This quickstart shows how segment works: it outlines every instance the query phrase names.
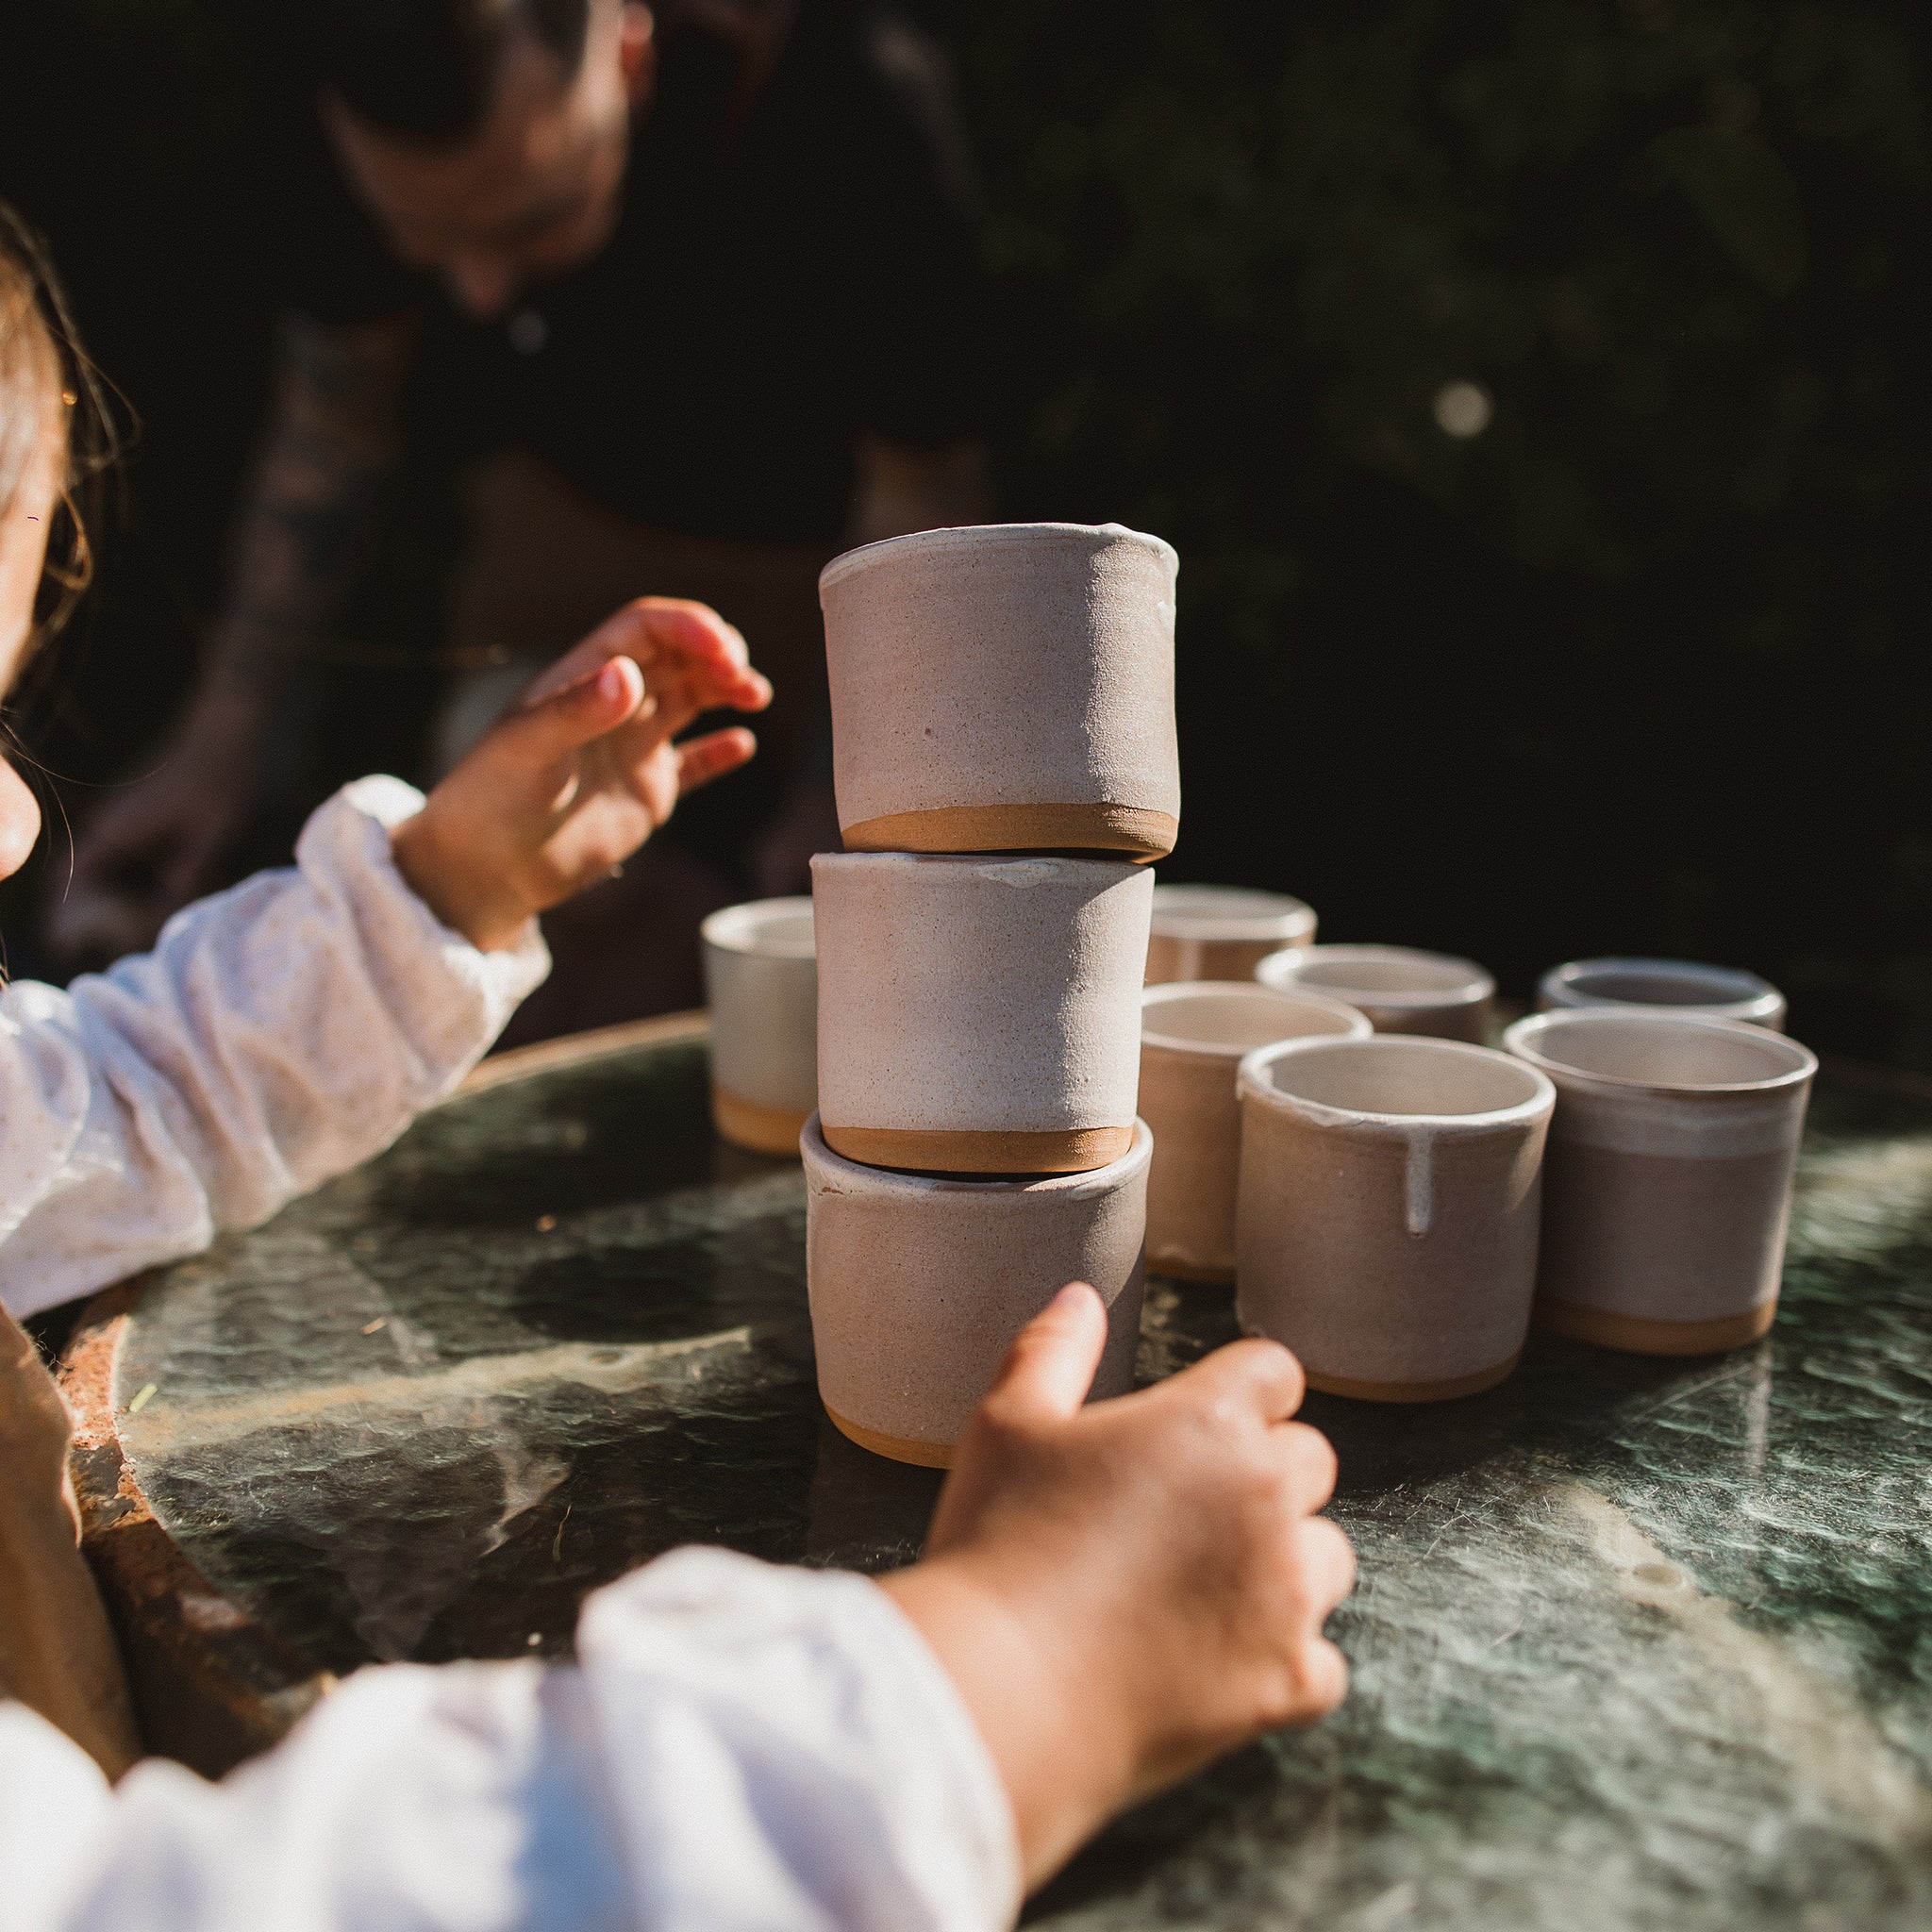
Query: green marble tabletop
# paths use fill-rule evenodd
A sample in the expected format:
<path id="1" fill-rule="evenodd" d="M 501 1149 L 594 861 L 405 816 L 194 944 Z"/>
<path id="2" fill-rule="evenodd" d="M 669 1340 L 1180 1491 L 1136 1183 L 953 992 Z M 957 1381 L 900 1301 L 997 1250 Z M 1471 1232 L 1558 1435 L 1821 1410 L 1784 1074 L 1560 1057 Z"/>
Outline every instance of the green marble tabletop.
<path id="1" fill-rule="evenodd" d="M 1514 1379 L 1482 1397 L 1403 1410 L 1313 1397 L 1306 1413 L 1336 1440 L 1342 1471 L 1334 1512 L 1359 1548 L 1360 1587 L 1331 1627 L 1354 1666 L 1349 1702 L 1320 1727 L 1268 1738 L 1116 1824 L 1033 1905 L 1030 1918 L 1061 1927 L 1506 1928 L 1925 1927 L 1932 1904 L 1932 1104 L 1874 1084 L 1824 1081 L 1814 1108 L 1779 1322 L 1764 1341 L 1723 1357 L 1655 1362 L 1538 1337 Z M 576 1605 L 597 1584 L 681 1541 L 716 1541 L 772 1559 L 878 1570 L 914 1556 L 939 1479 L 869 1457 L 831 1430 L 816 1403 L 803 1274 L 804 1191 L 797 1164 L 738 1155 L 709 1136 L 703 1041 L 686 1036 L 536 1071 L 452 1101 L 372 1164 L 147 1285 L 126 1324 L 113 1377 L 121 1445 L 159 1524 L 225 1602 L 318 1669 L 341 1673 L 372 1659 L 567 1655 Z M 1151 1282 L 1141 1373 L 1164 1374 L 1233 1333 L 1227 1292 Z"/>

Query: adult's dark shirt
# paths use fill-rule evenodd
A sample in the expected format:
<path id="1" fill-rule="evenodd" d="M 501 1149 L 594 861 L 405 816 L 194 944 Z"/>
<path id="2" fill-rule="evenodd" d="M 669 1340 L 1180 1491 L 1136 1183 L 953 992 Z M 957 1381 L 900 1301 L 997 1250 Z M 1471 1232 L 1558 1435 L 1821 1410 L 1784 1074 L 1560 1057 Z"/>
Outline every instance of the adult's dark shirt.
<path id="1" fill-rule="evenodd" d="M 861 0 L 803 0 L 788 40 L 757 98 L 742 108 L 737 51 L 698 25 L 673 26 L 660 42 L 657 89 L 636 119 L 621 221 L 608 244 L 582 268 L 529 290 L 506 317 L 482 325 L 460 316 L 437 282 L 399 264 L 316 143 L 295 165 L 294 206 L 276 225 L 290 240 L 284 280 L 291 305 L 325 323 L 351 325 L 415 311 L 424 326 L 411 425 L 458 458 L 523 448 L 543 458 L 593 501 L 645 525 L 684 534 L 774 542 L 835 543 L 850 515 L 856 439 L 866 432 L 912 449 L 939 449 L 981 433 L 987 410 L 987 306 L 975 259 L 973 169 L 941 56 L 906 23 Z"/>

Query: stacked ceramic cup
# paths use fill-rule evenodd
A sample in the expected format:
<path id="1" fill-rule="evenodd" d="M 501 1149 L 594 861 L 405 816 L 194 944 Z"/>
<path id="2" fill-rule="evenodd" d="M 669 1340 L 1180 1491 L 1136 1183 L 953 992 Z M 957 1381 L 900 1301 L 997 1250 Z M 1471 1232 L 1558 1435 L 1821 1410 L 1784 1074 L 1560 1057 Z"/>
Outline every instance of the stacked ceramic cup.
<path id="1" fill-rule="evenodd" d="M 1027 525 L 935 530 L 864 547 L 835 559 L 822 575 L 842 852 L 812 860 L 818 962 L 818 1100 L 802 1140 L 808 1191 L 808 1279 L 821 1393 L 833 1421 L 853 1441 L 901 1460 L 941 1466 L 1015 1332 L 1069 1279 L 1091 1281 L 1109 1306 L 1110 1339 L 1093 1394 L 1130 1387 L 1139 1328 L 1150 1133 L 1137 1117 L 1141 990 L 1148 947 L 1154 860 L 1173 847 L 1180 804 L 1172 681 L 1176 556 L 1164 541 L 1114 525 Z"/>

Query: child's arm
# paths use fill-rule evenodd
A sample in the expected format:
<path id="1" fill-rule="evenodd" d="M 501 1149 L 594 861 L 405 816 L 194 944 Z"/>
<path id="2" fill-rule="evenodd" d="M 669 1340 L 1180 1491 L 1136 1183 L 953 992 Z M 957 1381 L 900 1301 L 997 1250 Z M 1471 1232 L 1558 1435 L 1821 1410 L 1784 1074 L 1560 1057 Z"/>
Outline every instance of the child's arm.
<path id="1" fill-rule="evenodd" d="M 743 640 L 703 607 L 647 601 L 620 613 L 562 661 L 525 708 L 491 732 L 425 803 L 394 779 L 361 780 L 317 811 L 298 843 L 296 868 L 260 874 L 176 916 L 154 950 L 61 991 L 23 983 L 0 994 L 0 1302 L 21 1316 L 206 1245 L 218 1227 L 257 1224 L 290 1198 L 376 1152 L 463 1077 L 548 966 L 531 914 L 597 877 L 641 844 L 686 789 L 750 756 L 750 734 L 737 729 L 673 747 L 667 737 L 713 704 L 757 709 L 770 690 L 745 664 Z"/>
<path id="2" fill-rule="evenodd" d="M 934 1521 L 929 1559 L 876 1587 L 852 1575 L 778 1569 L 716 1551 L 681 1551 L 597 1593 L 578 1624 L 578 1665 L 392 1666 L 358 1672 L 267 1756 L 213 1787 L 169 1764 L 139 1767 L 111 1797 L 72 1746 L 21 1711 L 0 1707 L 0 1870 L 10 1843 L 34 1846 L 26 1879 L 61 1885 L 65 1902 L 18 1915 L 18 1932 L 188 1932 L 298 1922 L 311 1932 L 382 1924 L 485 1932 L 541 1927 L 754 1928 L 765 1932 L 998 1932 L 1033 1886 L 1116 1808 L 1270 1725 L 1312 1720 L 1340 1699 L 1346 1672 L 1320 1630 L 1353 1578 L 1347 1541 L 1322 1518 L 1334 1458 L 1316 1432 L 1286 1419 L 1299 1401 L 1300 1369 L 1275 1343 L 1241 1342 L 1149 1391 L 1080 1409 L 1106 1332 L 1098 1298 L 1083 1288 L 1026 1330 L 966 1440 Z"/>

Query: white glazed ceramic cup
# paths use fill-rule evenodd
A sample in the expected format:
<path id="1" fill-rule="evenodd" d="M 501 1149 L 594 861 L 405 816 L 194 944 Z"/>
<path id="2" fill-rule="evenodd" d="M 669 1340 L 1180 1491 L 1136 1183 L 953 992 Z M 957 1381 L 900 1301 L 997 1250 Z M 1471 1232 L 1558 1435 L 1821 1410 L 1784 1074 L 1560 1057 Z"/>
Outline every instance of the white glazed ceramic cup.
<path id="1" fill-rule="evenodd" d="M 1261 959 L 1279 949 L 1310 945 L 1314 939 L 1318 916 L 1303 901 L 1285 894 L 1238 888 L 1191 884 L 1156 883 L 1146 978 L 1149 985 L 1181 981 L 1251 981 Z"/>
<path id="2" fill-rule="evenodd" d="M 869 1164 L 928 1172 L 1015 1174 L 1086 1171 L 1119 1160 L 1133 1141 L 1138 1076 L 1140 1003 L 1153 880 L 1147 871 L 1124 860 L 1059 858 L 941 857 L 893 853 L 821 855 L 812 859 L 819 964 L 819 1096 L 824 1136 L 835 1152 Z"/>
<path id="3" fill-rule="evenodd" d="M 808 1276 L 819 1389 L 834 1424 L 860 1445 L 898 1460 L 942 1467 L 1013 1337 L 1069 1281 L 1085 1280 L 1097 1290 L 1109 1309 L 1109 1337 L 1089 1399 L 1125 1393 L 1132 1386 L 1141 1308 L 1145 1184 L 1153 1136 L 1139 1124 L 1126 1155 L 1105 1169 L 1079 1174 L 989 1181 L 906 1174 L 848 1161 L 826 1146 L 814 1117 L 801 1141 L 808 1189 Z"/>
<path id="4" fill-rule="evenodd" d="M 943 528 L 869 544 L 834 559 L 820 575 L 834 726 L 834 774 L 840 823 L 847 849 L 963 852 L 1047 849 L 1116 851 L 1143 861 L 1173 848 L 1180 804 L 1173 679 L 1176 554 L 1161 540 L 1112 525 L 1038 524 Z"/>
<path id="5" fill-rule="evenodd" d="M 1606 958 L 1569 962 L 1550 970 L 1538 984 L 1539 1011 L 1609 1006 L 1657 1008 L 1754 1024 L 1782 1032 L 1788 1009 L 1784 995 L 1769 982 L 1746 971 L 1670 959 Z"/>
<path id="6" fill-rule="evenodd" d="M 1816 1059 L 1807 1049 L 1758 1025 L 1645 1008 L 1589 1008 L 1531 1016 L 1507 1029 L 1506 1045 L 1554 1081 L 1558 1094 L 1548 1152 L 1538 1324 L 1597 1344 L 1645 1354 L 1700 1354 L 1737 1346 L 1766 1332 L 1775 1314 L 1796 1155 Z"/>
<path id="7" fill-rule="evenodd" d="M 1495 987 L 1491 974 L 1472 960 L 1404 947 L 1377 945 L 1320 945 L 1276 953 L 1262 960 L 1256 970 L 1257 981 L 1276 991 L 1307 990 L 1339 999 L 1365 1013 L 1378 1033 L 1426 1035 L 1485 1045 L 1491 1034 Z"/>
<path id="8" fill-rule="evenodd" d="M 1369 1037 L 1371 1025 L 1357 1010 L 1315 993 L 1276 993 L 1249 982 L 1184 981 L 1148 988 L 1142 998 L 1140 1106 L 1156 1140 L 1148 1180 L 1148 1265 L 1157 1273 L 1190 1281 L 1223 1283 L 1234 1281 L 1241 1114 L 1235 1077 L 1241 1058 L 1258 1046 L 1303 1036 Z"/>
<path id="9" fill-rule="evenodd" d="M 710 1031 L 712 1110 L 716 1130 L 727 1141 L 759 1152 L 795 1155 L 805 1121 L 816 1106 L 816 1021 L 817 989 L 812 900 L 805 895 L 750 902 L 710 914 L 700 928 Z"/>
<path id="10" fill-rule="evenodd" d="M 1238 1314 L 1244 1330 L 1278 1339 L 1297 1354 L 1313 1389 L 1370 1400 L 1411 1403 L 1471 1394 L 1503 1380 L 1515 1366 L 1525 1338 L 1536 1283 L 1540 1165 L 1555 1095 L 1550 1080 L 1523 1062 L 1485 1048 L 1428 1038 L 1379 1036 L 1364 1040 L 1304 1040 L 1260 1049 L 1241 1063 L 1241 1152 L 1238 1219 Z"/>

